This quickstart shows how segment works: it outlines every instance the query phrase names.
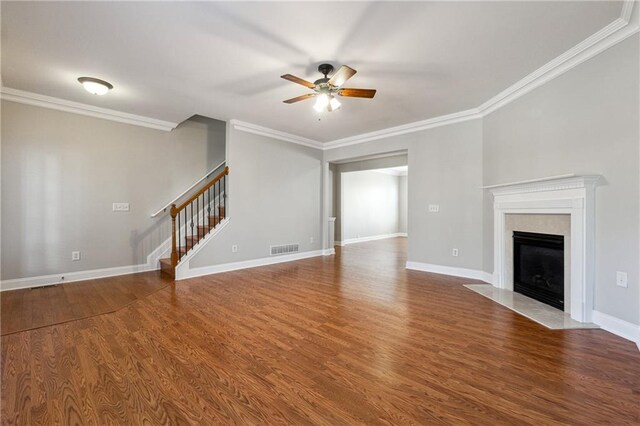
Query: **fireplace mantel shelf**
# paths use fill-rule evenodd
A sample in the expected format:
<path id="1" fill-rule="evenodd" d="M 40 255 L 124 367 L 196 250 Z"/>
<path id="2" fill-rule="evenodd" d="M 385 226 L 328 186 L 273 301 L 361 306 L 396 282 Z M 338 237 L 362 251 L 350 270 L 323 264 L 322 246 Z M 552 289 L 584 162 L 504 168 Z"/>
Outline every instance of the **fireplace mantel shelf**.
<path id="1" fill-rule="evenodd" d="M 491 185 L 480 187 L 482 189 L 489 189 L 492 193 L 497 194 L 524 192 L 550 191 L 552 190 L 578 188 L 588 186 L 594 186 L 603 182 L 603 177 L 600 175 L 586 175 L 566 174 L 562 175 L 520 181 L 515 182 Z"/>

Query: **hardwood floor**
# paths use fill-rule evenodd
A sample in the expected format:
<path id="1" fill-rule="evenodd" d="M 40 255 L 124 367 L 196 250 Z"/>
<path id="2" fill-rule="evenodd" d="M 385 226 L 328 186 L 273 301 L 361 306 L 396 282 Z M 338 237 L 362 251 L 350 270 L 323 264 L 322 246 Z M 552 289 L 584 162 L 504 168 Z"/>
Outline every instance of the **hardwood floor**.
<path id="1" fill-rule="evenodd" d="M 461 286 L 470 280 L 404 270 L 406 240 L 401 238 L 347 246 L 337 255 L 227 273 L 183 281 L 140 299 L 115 312 L 1 337 L 2 424 L 333 424 L 638 424 L 640 420 L 640 353 L 634 344 L 601 330 L 549 330 Z"/>
<path id="2" fill-rule="evenodd" d="M 164 277 L 159 277 L 158 271 L 138 274 L 121 276 L 103 279 L 98 279 L 75 283 L 68 283 L 52 286 L 3 292 L 0 296 L 0 334 L 4 335 L 98 315 L 113 312 L 135 301 L 170 285 L 171 279 Z"/>

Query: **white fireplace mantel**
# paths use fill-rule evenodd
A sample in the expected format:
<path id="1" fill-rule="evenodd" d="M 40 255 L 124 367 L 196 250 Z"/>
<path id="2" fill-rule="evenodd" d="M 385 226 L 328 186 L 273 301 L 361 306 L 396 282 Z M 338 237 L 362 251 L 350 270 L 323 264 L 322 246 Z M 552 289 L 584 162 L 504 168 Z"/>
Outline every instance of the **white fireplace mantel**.
<path id="1" fill-rule="evenodd" d="M 571 222 L 571 251 L 570 314 L 572 319 L 582 322 L 591 322 L 594 305 L 594 279 L 595 197 L 595 188 L 602 180 L 602 176 L 598 175 L 577 176 L 573 174 L 487 187 L 494 195 L 494 268 L 493 285 L 501 289 L 513 290 L 513 282 L 506 281 L 506 271 L 507 263 L 505 245 L 505 214 L 569 214 Z"/>

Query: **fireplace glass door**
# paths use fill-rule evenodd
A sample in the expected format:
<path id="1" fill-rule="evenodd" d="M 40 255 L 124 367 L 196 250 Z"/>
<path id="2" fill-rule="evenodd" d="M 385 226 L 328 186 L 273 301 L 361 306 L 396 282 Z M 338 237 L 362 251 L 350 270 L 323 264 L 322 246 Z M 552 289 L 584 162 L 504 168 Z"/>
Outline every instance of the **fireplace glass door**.
<path id="1" fill-rule="evenodd" d="M 515 291 L 559 309 L 564 310 L 564 237 L 560 235 L 543 234 L 514 231 L 513 235 L 514 251 L 514 291 Z"/>

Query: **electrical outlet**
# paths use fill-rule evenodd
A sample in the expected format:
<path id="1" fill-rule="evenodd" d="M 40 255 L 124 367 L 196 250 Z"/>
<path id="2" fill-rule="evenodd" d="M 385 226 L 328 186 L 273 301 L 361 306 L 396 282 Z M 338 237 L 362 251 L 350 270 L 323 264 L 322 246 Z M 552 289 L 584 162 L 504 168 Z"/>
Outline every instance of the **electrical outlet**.
<path id="1" fill-rule="evenodd" d="M 453 248 L 452 251 L 452 256 L 457 257 L 458 257 L 459 253 L 459 250 L 457 248 Z"/>
<path id="2" fill-rule="evenodd" d="M 310 244 L 313 244 L 314 242 L 314 237 L 310 237 Z"/>
<path id="3" fill-rule="evenodd" d="M 79 261 L 81 257 L 81 255 L 80 251 L 72 251 L 72 261 Z"/>
<path id="4" fill-rule="evenodd" d="M 429 204 L 428 209 L 428 211 L 432 213 L 436 213 L 439 212 L 439 205 L 435 204 Z"/>
<path id="5" fill-rule="evenodd" d="M 620 287 L 627 288 L 628 284 L 627 280 L 628 280 L 627 274 L 626 272 L 616 271 L 616 285 Z"/>
<path id="6" fill-rule="evenodd" d="M 234 253 L 238 252 L 238 246 L 236 245 L 232 245 L 231 247 L 231 251 Z"/>
<path id="7" fill-rule="evenodd" d="M 130 210 L 129 203 L 113 203 L 112 206 L 112 210 L 115 211 L 125 212 Z"/>

